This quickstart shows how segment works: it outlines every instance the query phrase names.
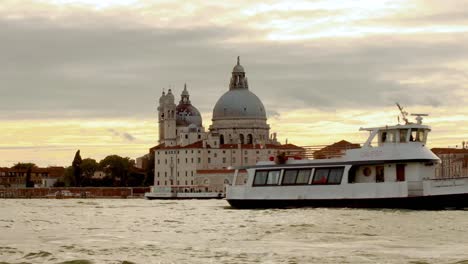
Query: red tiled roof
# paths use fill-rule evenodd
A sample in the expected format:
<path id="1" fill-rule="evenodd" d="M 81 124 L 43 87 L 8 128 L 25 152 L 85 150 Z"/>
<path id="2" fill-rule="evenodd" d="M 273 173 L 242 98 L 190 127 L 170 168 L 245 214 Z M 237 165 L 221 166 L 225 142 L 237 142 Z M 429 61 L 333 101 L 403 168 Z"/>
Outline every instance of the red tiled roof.
<path id="1" fill-rule="evenodd" d="M 340 156 L 343 151 L 349 149 L 360 148 L 359 144 L 352 143 L 345 140 L 341 140 L 323 148 L 314 152 L 313 155 L 314 159 L 321 159 L 335 157 Z"/>
<path id="2" fill-rule="evenodd" d="M 468 149 L 449 148 L 432 148 L 431 151 L 435 154 L 468 154 Z"/>
<path id="3" fill-rule="evenodd" d="M 302 150 L 304 149 L 300 147 L 292 144 L 277 145 L 275 144 L 267 144 L 263 145 L 259 144 L 242 144 L 241 147 L 243 149 L 288 149 Z M 223 144 L 219 146 L 222 149 L 233 149 L 238 148 L 239 144 Z"/>
<path id="4" fill-rule="evenodd" d="M 160 149 L 180 149 L 197 148 L 202 148 L 203 146 L 203 145 L 202 141 L 197 141 L 197 142 L 184 146 L 176 145 L 178 146 L 167 146 L 166 148 L 165 144 L 160 144 L 154 147 L 150 148 L 150 151 Z M 208 145 L 207 148 L 210 148 Z"/>
<path id="5" fill-rule="evenodd" d="M 242 144 L 240 147 L 243 149 L 284 149 L 305 150 L 301 147 L 297 146 L 293 144 L 286 144 L 282 145 L 268 144 L 264 145 L 258 144 Z M 164 144 L 160 144 L 156 146 L 151 148 L 150 151 L 160 149 L 184 149 L 199 148 L 203 148 L 203 142 L 201 141 L 197 141 L 197 142 L 184 146 L 170 146 L 166 147 Z M 240 144 L 221 144 L 218 149 L 236 149 L 238 148 Z M 207 143 L 206 148 L 212 149 L 211 145 L 210 147 Z"/>

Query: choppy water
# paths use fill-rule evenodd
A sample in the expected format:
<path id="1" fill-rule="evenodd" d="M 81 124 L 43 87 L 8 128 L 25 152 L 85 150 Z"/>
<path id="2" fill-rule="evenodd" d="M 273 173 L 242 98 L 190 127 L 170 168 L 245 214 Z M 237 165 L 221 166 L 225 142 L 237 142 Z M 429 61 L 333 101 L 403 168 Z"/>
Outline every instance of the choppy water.
<path id="1" fill-rule="evenodd" d="M 468 211 L 415 211 L 393 210 L 324 209 L 240 210 L 229 209 L 225 200 L 195 201 L 97 200 L 0 200 L 0 263 L 415 263 L 468 263 Z"/>

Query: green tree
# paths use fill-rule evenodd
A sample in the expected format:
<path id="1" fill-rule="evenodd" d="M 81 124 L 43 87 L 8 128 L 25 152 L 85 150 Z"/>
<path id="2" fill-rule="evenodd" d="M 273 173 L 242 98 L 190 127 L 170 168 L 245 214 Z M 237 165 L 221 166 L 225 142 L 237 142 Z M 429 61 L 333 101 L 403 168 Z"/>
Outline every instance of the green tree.
<path id="1" fill-rule="evenodd" d="M 81 176 L 82 172 L 81 168 L 82 160 L 80 153 L 80 150 L 78 150 L 75 155 L 74 159 L 72 163 L 74 180 L 75 182 L 75 186 L 81 186 L 82 177 Z"/>
<path id="2" fill-rule="evenodd" d="M 123 157 L 116 155 L 110 155 L 101 160 L 99 164 L 101 168 L 105 169 L 110 174 L 115 186 L 118 180 L 120 186 L 127 186 L 127 181 L 128 175 L 130 168 L 134 166 L 134 161 L 127 157 Z"/>
<path id="3" fill-rule="evenodd" d="M 33 187 L 34 187 L 34 183 L 35 182 L 31 181 L 31 174 L 33 169 L 37 168 L 36 164 L 32 163 L 24 163 L 18 162 L 11 168 L 21 170 L 26 170 L 25 186 L 28 188 Z"/>
<path id="4" fill-rule="evenodd" d="M 94 174 L 99 168 L 99 164 L 96 161 L 96 160 L 89 158 L 85 158 L 87 159 L 83 159 L 81 163 L 81 170 L 82 174 L 81 181 L 81 185 L 89 185 Z"/>
<path id="5" fill-rule="evenodd" d="M 143 186 L 150 186 L 154 184 L 154 178 L 155 158 L 155 154 L 154 150 L 150 150 L 150 151 L 147 157 L 146 167 L 144 168 L 145 170 L 145 176 L 143 184 Z"/>
<path id="6" fill-rule="evenodd" d="M 63 177 L 63 182 L 66 187 L 69 187 L 76 186 L 76 183 L 73 171 L 73 167 L 72 166 L 68 166 L 70 167 L 65 168 L 65 171 Z"/>
<path id="7" fill-rule="evenodd" d="M 37 168 L 37 165 L 33 163 L 25 163 L 19 162 L 17 163 L 11 168 L 15 169 L 19 169 L 26 170 L 30 168 Z"/>

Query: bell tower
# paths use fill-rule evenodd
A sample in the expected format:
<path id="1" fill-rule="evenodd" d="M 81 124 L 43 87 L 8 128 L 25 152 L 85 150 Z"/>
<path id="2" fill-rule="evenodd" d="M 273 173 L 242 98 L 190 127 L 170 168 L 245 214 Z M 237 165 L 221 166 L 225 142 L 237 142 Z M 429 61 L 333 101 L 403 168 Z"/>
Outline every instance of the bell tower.
<path id="1" fill-rule="evenodd" d="M 164 89 L 161 96 L 159 99 L 159 104 L 157 109 L 158 111 L 158 124 L 159 136 L 158 143 L 161 144 L 163 143 L 164 137 L 164 120 L 165 116 L 164 111 L 164 104 L 166 95 Z"/>
<path id="2" fill-rule="evenodd" d="M 164 109 L 164 119 L 163 123 L 164 131 L 164 144 L 167 146 L 175 146 L 176 144 L 176 106 L 174 102 L 174 96 L 172 93 L 171 89 L 169 89 L 167 94 L 165 98 Z"/>
<path id="3" fill-rule="evenodd" d="M 174 146 L 176 143 L 176 106 L 174 102 L 174 96 L 172 93 L 171 89 L 169 89 L 167 95 L 164 90 L 159 100 L 158 113 L 159 138 L 158 143 L 163 145 L 163 143 L 167 146 Z"/>

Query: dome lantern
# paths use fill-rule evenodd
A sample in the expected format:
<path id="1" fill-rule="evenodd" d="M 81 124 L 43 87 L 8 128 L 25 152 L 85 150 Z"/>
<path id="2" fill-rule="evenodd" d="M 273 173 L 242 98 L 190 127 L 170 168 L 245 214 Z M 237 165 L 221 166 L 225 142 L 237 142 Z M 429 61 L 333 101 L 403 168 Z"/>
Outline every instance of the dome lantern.
<path id="1" fill-rule="evenodd" d="M 171 89 L 168 89 L 167 95 L 165 96 L 166 102 L 166 103 L 173 104 L 174 104 L 174 95 L 172 93 Z"/>
<path id="2" fill-rule="evenodd" d="M 188 93 L 186 82 L 184 85 L 184 89 L 182 93 L 181 94 L 181 99 L 179 103 L 182 104 L 191 104 L 189 97 L 190 97 L 189 92 Z"/>
<path id="3" fill-rule="evenodd" d="M 240 58 L 238 55 L 237 60 L 237 65 L 235 65 L 233 69 L 229 87 L 230 90 L 237 89 L 248 89 L 248 84 L 247 79 L 245 76 L 245 71 L 242 65 L 240 65 Z"/>

